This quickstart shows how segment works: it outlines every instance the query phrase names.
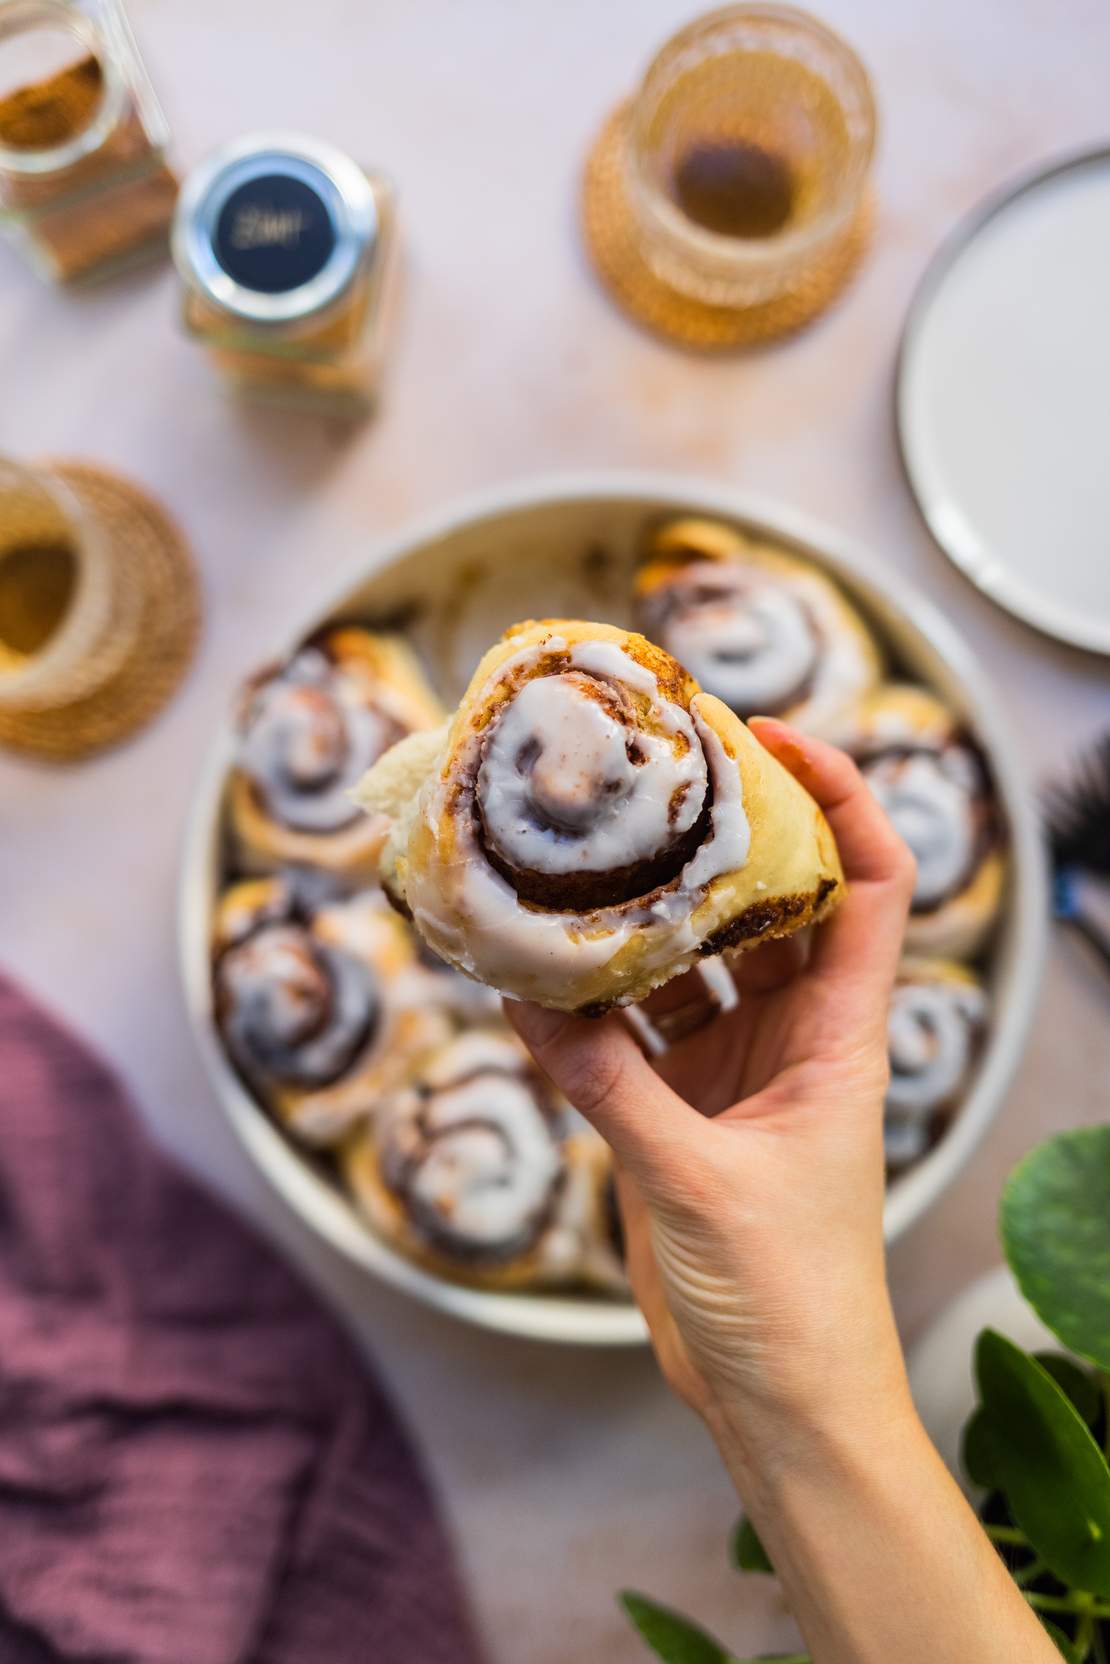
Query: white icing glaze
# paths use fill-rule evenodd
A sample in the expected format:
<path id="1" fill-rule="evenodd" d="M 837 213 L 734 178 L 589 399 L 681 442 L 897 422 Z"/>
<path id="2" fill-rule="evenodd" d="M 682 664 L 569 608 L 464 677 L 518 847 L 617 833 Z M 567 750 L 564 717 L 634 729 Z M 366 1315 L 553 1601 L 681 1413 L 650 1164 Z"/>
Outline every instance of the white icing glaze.
<path id="1" fill-rule="evenodd" d="M 886 1097 L 887 1121 L 919 1121 L 927 1125 L 930 1117 L 948 1104 L 967 1078 L 975 1039 L 986 1017 L 986 998 L 981 988 L 961 982 L 942 980 L 917 980 L 901 983 L 894 989 L 888 1022 L 888 1046 L 891 1065 L 891 1078 Z"/>
<path id="2" fill-rule="evenodd" d="M 467 816 L 455 818 L 458 855 L 448 862 L 441 855 L 410 872 L 405 895 L 418 927 L 430 944 L 484 982 L 503 987 L 509 985 L 524 998 L 574 984 L 609 961 L 638 929 L 651 933 L 643 961 L 645 968 L 664 965 L 698 944 L 691 917 L 707 885 L 718 875 L 743 868 L 749 852 L 750 830 L 743 807 L 740 771 L 709 724 L 701 717 L 695 695 L 689 717 L 714 791 L 708 835 L 673 885 L 647 907 L 631 902 L 584 914 L 522 906 L 514 890 L 488 862 Z M 572 667 L 618 681 L 653 701 L 648 727 L 678 732 L 687 715 L 661 698 L 656 678 L 613 643 L 577 644 L 570 653 Z M 554 636 L 540 646 L 527 648 L 500 667 L 479 697 L 482 703 L 516 670 L 566 646 Z M 435 838 L 451 784 L 436 775 L 426 785 L 422 808 L 425 823 Z M 524 684 L 543 687 L 552 677 Z"/>
<path id="3" fill-rule="evenodd" d="M 435 1058 L 421 1077 L 425 1091 L 410 1091 L 385 1113 L 378 1137 L 383 1179 L 404 1199 L 415 1220 L 442 1248 L 481 1257 L 495 1257 L 528 1250 L 540 1228 L 564 1169 L 556 1127 L 541 1105 L 519 1049 L 510 1039 L 477 1032 L 460 1038 Z"/>
<path id="4" fill-rule="evenodd" d="M 349 823 L 359 813 L 349 797 L 353 787 L 397 734 L 382 702 L 369 703 L 364 678 L 346 675 L 316 648 L 305 648 L 251 693 L 242 722 L 238 761 L 263 798 L 270 813 L 280 822 L 303 832 L 329 832 Z"/>
<path id="5" fill-rule="evenodd" d="M 918 862 L 913 902 L 915 911 L 935 906 L 960 890 L 973 867 L 976 843 L 975 797 L 979 782 L 973 757 L 959 747 L 951 746 L 941 751 L 882 756 L 865 763 L 863 771 L 871 788 Z"/>
<path id="6" fill-rule="evenodd" d="M 808 721 L 823 720 L 870 684 L 875 671 L 864 644 L 845 624 L 841 603 L 818 576 L 800 567 L 789 575 L 738 560 L 734 562 L 698 561 L 686 567 L 645 602 L 645 625 L 703 686 L 742 716 L 770 714 L 803 707 Z"/>
<path id="7" fill-rule="evenodd" d="M 630 754 L 628 727 L 591 695 L 591 678 L 573 672 L 526 682 L 498 723 L 480 766 L 477 789 L 488 837 L 515 868 L 548 874 L 607 871 L 654 857 L 694 825 L 704 805 L 708 780 L 706 765 L 685 712 L 675 710 L 670 734 L 645 732 L 636 736 L 636 761 Z M 677 749 L 671 734 L 681 735 L 684 744 Z"/>

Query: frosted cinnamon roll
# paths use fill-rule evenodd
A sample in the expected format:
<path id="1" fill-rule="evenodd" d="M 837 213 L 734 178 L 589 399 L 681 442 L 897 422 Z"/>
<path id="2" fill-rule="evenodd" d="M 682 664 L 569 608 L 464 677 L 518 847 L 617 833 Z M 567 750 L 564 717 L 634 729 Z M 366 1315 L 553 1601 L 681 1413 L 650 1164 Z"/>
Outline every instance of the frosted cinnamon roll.
<path id="1" fill-rule="evenodd" d="M 888 1169 L 901 1172 L 928 1152 L 957 1108 L 979 1050 L 987 1018 L 987 998 L 977 978 L 963 966 L 948 960 L 906 959 L 899 970 L 888 1021 L 888 1043 L 891 1074 L 884 1113 L 884 1143 Z"/>
<path id="2" fill-rule="evenodd" d="M 447 1019 L 423 1000 L 414 944 L 409 931 L 377 890 L 318 905 L 292 880 L 271 877 L 237 883 L 221 900 L 215 917 L 213 974 L 214 1012 L 228 1055 L 250 1088 L 294 1135 L 313 1145 L 333 1145 L 355 1124 L 373 1113 L 382 1094 L 390 1090 L 419 1053 L 451 1033 Z"/>
<path id="3" fill-rule="evenodd" d="M 426 1059 L 410 1083 L 384 1104 L 376 1120 L 346 1144 L 343 1168 L 353 1193 L 373 1228 L 389 1242 L 440 1275 L 491 1287 L 563 1284 L 578 1280 L 583 1257 L 578 1191 L 570 1182 L 564 1104 L 508 1031 L 477 1029 L 459 1036 Z"/>
<path id="4" fill-rule="evenodd" d="M 653 534 L 636 581 L 637 625 L 682 663 L 705 690 L 717 696 L 742 718 L 757 714 L 778 716 L 809 731 L 820 732 L 848 702 L 875 684 L 881 672 L 881 655 L 870 630 L 834 584 L 805 559 L 748 537 L 720 522 L 688 518 L 668 522 Z"/>
<path id="5" fill-rule="evenodd" d="M 351 790 L 375 760 L 399 738 L 442 722 L 443 713 L 409 649 L 401 640 L 347 626 L 328 630 L 293 654 L 287 662 L 254 678 L 242 692 L 238 714 L 236 759 L 230 787 L 229 819 L 237 866 L 248 872 L 271 871 L 296 862 L 346 873 L 372 873 L 382 833 L 351 800 Z"/>
<path id="6" fill-rule="evenodd" d="M 788 933 L 822 916 L 838 900 L 843 878 L 830 830 L 815 803 L 723 704 L 704 693 L 671 657 L 639 636 L 606 625 L 559 620 L 518 625 L 485 655 L 448 729 L 401 742 L 371 771 L 358 793 L 371 812 L 391 823 L 380 869 L 388 891 L 437 954 L 491 987 L 559 1009 L 595 1013 L 636 1000 L 707 955 Z"/>
<path id="7" fill-rule="evenodd" d="M 856 703 L 835 739 L 856 758 L 869 785 L 917 859 L 917 876 L 906 940 L 908 952 L 953 957 L 971 956 L 984 941 L 998 913 L 1005 868 L 1002 828 L 997 804 L 983 755 L 953 713 L 931 693 L 915 686 L 886 684 Z"/>

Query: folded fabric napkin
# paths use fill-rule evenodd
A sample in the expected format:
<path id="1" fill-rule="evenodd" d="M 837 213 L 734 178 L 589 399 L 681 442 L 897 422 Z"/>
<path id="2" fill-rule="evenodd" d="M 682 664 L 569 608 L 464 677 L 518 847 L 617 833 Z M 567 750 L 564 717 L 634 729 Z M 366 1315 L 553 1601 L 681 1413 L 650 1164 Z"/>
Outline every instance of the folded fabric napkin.
<path id="1" fill-rule="evenodd" d="M 16 1664 L 475 1664 L 478 1653 L 445 1539 L 417 1461 L 392 1409 L 345 1337 L 276 1257 L 153 1148 L 106 1067 L 9 983 L 0 978 L 0 1662 Z"/>

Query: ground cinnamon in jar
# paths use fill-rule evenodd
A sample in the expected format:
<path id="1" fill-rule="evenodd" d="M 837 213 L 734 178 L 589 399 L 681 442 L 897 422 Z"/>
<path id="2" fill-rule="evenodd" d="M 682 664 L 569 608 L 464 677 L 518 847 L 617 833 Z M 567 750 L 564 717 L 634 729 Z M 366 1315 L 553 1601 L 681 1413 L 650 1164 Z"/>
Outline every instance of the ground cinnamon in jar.
<path id="1" fill-rule="evenodd" d="M 43 150 L 59 146 L 85 129 L 91 121 L 103 97 L 103 74 L 98 59 L 90 55 L 39 83 L 19 88 L 0 100 L 0 146 L 15 150 Z"/>
<path id="2" fill-rule="evenodd" d="M 166 247 L 178 186 L 163 157 L 169 133 L 127 24 L 121 0 L 25 0 L 15 30 L 0 34 L 0 47 L 13 40 L 18 47 L 36 29 L 68 35 L 79 55 L 64 67 L 46 72 L 0 97 L 0 224 L 46 275 L 62 281 L 89 277 Z"/>
<path id="3" fill-rule="evenodd" d="M 244 137 L 203 162 L 185 181 L 173 232 L 173 253 L 183 282 L 182 317 L 186 330 L 207 348 L 218 367 L 239 391 L 359 417 L 374 407 L 386 330 L 387 281 L 395 238 L 394 195 L 389 181 L 326 144 L 295 133 Z"/>

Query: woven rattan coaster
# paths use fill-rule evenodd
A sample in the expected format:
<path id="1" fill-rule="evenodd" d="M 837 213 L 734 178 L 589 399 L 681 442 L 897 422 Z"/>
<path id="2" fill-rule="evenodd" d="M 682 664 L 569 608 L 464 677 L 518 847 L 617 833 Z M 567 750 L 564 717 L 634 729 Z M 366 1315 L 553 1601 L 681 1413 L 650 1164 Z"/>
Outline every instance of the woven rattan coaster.
<path id="1" fill-rule="evenodd" d="M 158 504 L 130 482 L 92 465 L 52 464 L 50 470 L 69 485 L 111 540 L 116 559 L 126 564 L 126 582 L 140 596 L 140 618 L 134 648 L 111 678 L 86 696 L 52 709 L 20 712 L 0 710 L 0 745 L 56 760 L 75 759 L 124 740 L 154 717 L 180 683 L 195 650 L 201 615 L 198 579 L 189 552 L 178 530 Z"/>
<path id="2" fill-rule="evenodd" d="M 799 330 L 828 308 L 854 273 L 867 246 L 873 217 L 871 203 L 867 199 L 845 239 L 790 294 L 742 310 L 707 304 L 674 290 L 657 276 L 642 255 L 639 230 L 626 194 L 625 142 L 626 106 L 620 105 L 607 120 L 587 160 L 583 181 L 582 216 L 586 245 L 597 272 L 616 303 L 636 321 L 656 334 L 696 349 L 722 351 L 767 342 Z"/>

